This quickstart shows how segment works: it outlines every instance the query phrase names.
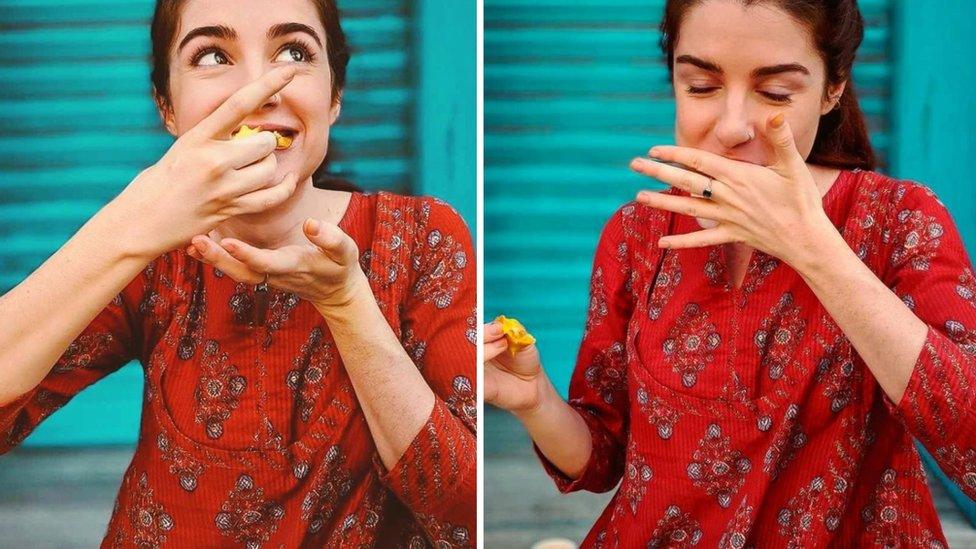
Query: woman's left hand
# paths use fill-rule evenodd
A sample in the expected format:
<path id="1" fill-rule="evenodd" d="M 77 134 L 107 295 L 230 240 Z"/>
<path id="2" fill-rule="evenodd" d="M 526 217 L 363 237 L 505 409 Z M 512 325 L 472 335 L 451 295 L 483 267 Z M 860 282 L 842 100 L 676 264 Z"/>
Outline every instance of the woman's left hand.
<path id="1" fill-rule="evenodd" d="M 816 253 L 817 243 L 827 230 L 836 230 L 824 211 L 820 192 L 808 167 L 796 147 L 792 133 L 781 112 L 767 120 L 764 137 L 775 152 L 772 165 L 762 166 L 730 159 L 698 149 L 674 146 L 655 146 L 648 154 L 655 159 L 680 163 L 690 170 L 640 158 L 631 162 L 632 169 L 700 197 L 711 177 L 712 198 L 682 197 L 657 192 L 641 191 L 636 200 L 651 207 L 717 221 L 716 227 L 679 235 L 672 235 L 661 238 L 658 245 L 667 248 L 703 247 L 727 243 L 743 243 L 794 265 Z"/>
<path id="2" fill-rule="evenodd" d="M 274 250 L 258 248 L 234 238 L 222 238 L 219 244 L 208 236 L 200 235 L 193 238 L 187 252 L 191 257 L 213 266 L 237 281 L 252 284 L 265 282 L 265 274 L 269 285 L 296 294 L 323 311 L 348 305 L 354 300 L 366 295 L 372 295 L 368 282 L 360 266 L 358 248 L 354 240 L 336 225 L 313 219 L 307 219 L 301 228 L 309 243 L 289 245 Z"/>

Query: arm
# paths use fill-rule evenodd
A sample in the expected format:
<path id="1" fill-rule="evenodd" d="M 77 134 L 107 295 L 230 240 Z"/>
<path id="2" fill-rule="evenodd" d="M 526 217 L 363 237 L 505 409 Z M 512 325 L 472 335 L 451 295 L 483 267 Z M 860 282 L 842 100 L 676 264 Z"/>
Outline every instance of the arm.
<path id="1" fill-rule="evenodd" d="M 628 403 L 623 346 L 632 307 L 627 283 L 630 275 L 629 262 L 619 252 L 624 241 L 622 209 L 610 219 L 603 231 L 596 253 L 591 281 L 590 311 L 570 387 L 568 404 L 558 395 L 542 369 L 536 347 L 531 345 L 512 357 L 505 352 L 506 343 L 497 324 L 486 325 L 485 401 L 512 412 L 525 426 L 547 471 L 563 492 L 584 489 L 599 492 L 610 490 L 619 480 L 623 469 Z"/>
<path id="2" fill-rule="evenodd" d="M 943 470 L 971 497 L 976 496 L 976 330 L 976 287 L 971 264 L 958 232 L 946 208 L 925 187 L 907 183 L 903 198 L 893 207 L 884 283 L 862 264 L 848 247 L 831 243 L 829 265 L 810 261 L 802 274 L 882 386 L 887 408 L 932 452 Z"/>
<path id="3" fill-rule="evenodd" d="M 418 518 L 433 541 L 450 538 L 450 530 L 456 527 L 466 528 L 471 544 L 476 530 L 476 392 L 476 350 L 473 339 L 475 307 L 476 269 L 469 235 L 461 219 L 449 206 L 432 201 L 429 220 L 419 228 L 412 264 L 415 276 L 402 312 L 403 344 L 396 336 L 382 314 L 363 277 L 359 296 L 351 299 L 345 307 L 321 307 L 351 379 L 379 453 L 381 478 Z M 436 230 L 441 236 L 435 245 L 427 235 Z"/>
<path id="4" fill-rule="evenodd" d="M 126 224 L 116 216 L 117 211 L 110 205 L 90 220 L 57 252 L 25 280 L 0 299 L 0 324 L 5 327 L 0 333 L 0 406 L 7 405 L 33 389 L 48 375 L 58 358 L 104 308 L 152 259 L 132 246 L 130 238 L 120 237 L 118 229 Z"/>

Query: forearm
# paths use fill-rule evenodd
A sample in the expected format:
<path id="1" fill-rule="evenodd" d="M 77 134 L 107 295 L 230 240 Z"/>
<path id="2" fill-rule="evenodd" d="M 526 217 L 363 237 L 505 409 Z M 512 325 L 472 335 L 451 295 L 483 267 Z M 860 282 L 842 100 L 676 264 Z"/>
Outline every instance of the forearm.
<path id="1" fill-rule="evenodd" d="M 576 479 L 582 475 L 593 451 L 593 442 L 589 428 L 577 410 L 571 407 L 557 392 L 547 377 L 542 381 L 543 385 L 539 405 L 533 409 L 515 414 L 525 427 L 533 441 L 549 461 L 569 478 Z"/>
<path id="2" fill-rule="evenodd" d="M 896 404 L 901 400 L 926 337 L 927 327 L 892 290 L 887 287 L 857 256 L 832 226 L 818 241 L 821 245 L 816 256 L 811 254 L 794 266 L 859 354 L 890 399 Z"/>
<path id="3" fill-rule="evenodd" d="M 377 305 L 364 277 L 351 299 L 342 307 L 317 307 L 327 322 L 362 409 L 381 460 L 387 469 L 392 469 L 427 421 L 434 407 L 435 394 L 405 351 Z"/>
<path id="4" fill-rule="evenodd" d="M 112 299 L 151 261 L 150 253 L 140 251 L 121 234 L 121 220 L 116 220 L 111 204 L 90 220 L 63 246 L 22 282 L 0 298 L 0 346 L 0 405 L 7 404 L 34 388 L 45 377 L 68 346 Z"/>

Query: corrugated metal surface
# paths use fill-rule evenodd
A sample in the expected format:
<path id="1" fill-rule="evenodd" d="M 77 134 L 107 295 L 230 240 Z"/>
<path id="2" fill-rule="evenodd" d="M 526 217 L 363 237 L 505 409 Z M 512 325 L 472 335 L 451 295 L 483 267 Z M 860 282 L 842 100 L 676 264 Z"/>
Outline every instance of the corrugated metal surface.
<path id="1" fill-rule="evenodd" d="M 661 0 L 493 0 L 485 3 L 485 287 L 486 319 L 502 313 L 519 317 L 538 336 L 545 366 L 558 387 L 565 392 L 579 343 L 586 309 L 589 271 L 600 229 L 612 212 L 648 185 L 648 180 L 629 173 L 627 166 L 632 156 L 645 154 L 650 145 L 673 142 L 674 107 L 665 62 L 658 47 L 658 24 L 665 3 Z M 859 2 L 869 25 L 854 79 L 870 123 L 873 141 L 884 158 L 889 143 L 889 1 L 868 0 Z"/>
<path id="2" fill-rule="evenodd" d="M 155 2 L 144 0 L 3 0 L 0 9 L 0 163 L 0 293 L 9 290 L 33 270 L 140 171 L 157 160 L 173 142 L 162 128 L 149 92 L 149 22 Z M 406 0 L 346 0 L 341 3 L 343 25 L 353 49 L 341 118 L 332 135 L 333 171 L 365 188 L 410 192 L 414 181 L 414 70 L 412 4 Z M 141 399 L 141 370 L 134 363 L 84 392 L 65 413 L 56 415 L 38 430 L 30 442 L 63 444 L 134 441 Z"/>

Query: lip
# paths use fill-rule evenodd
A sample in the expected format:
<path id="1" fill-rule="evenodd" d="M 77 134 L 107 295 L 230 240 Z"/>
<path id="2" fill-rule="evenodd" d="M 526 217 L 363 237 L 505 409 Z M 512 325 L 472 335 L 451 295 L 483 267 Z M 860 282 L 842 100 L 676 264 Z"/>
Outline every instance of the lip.
<path id="1" fill-rule="evenodd" d="M 301 132 L 292 126 L 274 123 L 246 122 L 241 125 L 246 125 L 252 128 L 258 128 L 262 131 L 277 131 L 283 134 L 287 133 L 289 134 L 296 135 Z"/>

